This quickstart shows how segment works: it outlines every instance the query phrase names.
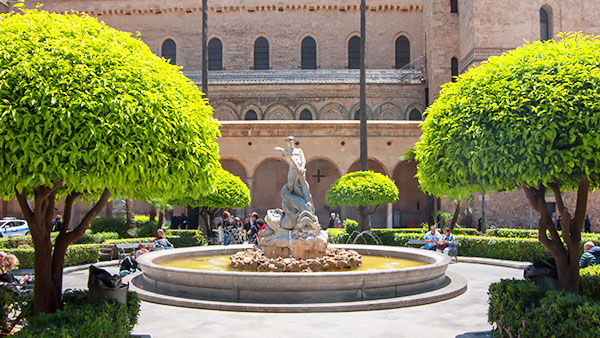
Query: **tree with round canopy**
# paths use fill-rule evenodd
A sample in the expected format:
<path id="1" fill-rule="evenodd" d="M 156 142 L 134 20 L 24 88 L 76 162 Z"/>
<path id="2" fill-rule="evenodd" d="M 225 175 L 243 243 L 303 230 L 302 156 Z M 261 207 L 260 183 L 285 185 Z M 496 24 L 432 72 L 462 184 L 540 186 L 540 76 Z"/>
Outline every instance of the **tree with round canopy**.
<path id="1" fill-rule="evenodd" d="M 586 214 L 589 189 L 598 186 L 600 174 L 600 50 L 600 42 L 597 37 L 571 33 L 559 36 L 561 40 L 530 43 L 499 57 L 492 57 L 486 62 L 460 76 L 457 82 L 448 84 L 442 90 L 439 98 L 427 109 L 427 119 L 422 123 L 423 134 L 416 146 L 419 182 L 424 190 L 438 196 L 449 193 L 523 190 L 532 208 L 540 214 L 539 239 L 550 251 L 556 262 L 560 288 L 577 293 L 578 289 L 581 230 Z M 552 221 L 545 199 L 548 192 L 554 195 L 558 211 L 562 218 L 562 239 Z M 574 190 L 577 196 L 575 209 L 569 211 L 562 198 L 566 190 Z"/>
<path id="2" fill-rule="evenodd" d="M 221 213 L 226 209 L 237 208 L 243 208 L 249 205 L 251 201 L 249 188 L 240 178 L 224 170 L 220 170 L 217 174 L 211 190 L 197 197 L 186 197 L 173 200 L 169 202 L 174 205 L 184 205 L 201 208 L 201 215 L 203 220 L 202 231 L 208 237 L 210 230 L 210 226 L 214 217 Z"/>
<path id="3" fill-rule="evenodd" d="M 69 244 L 82 237 L 90 222 L 104 207 L 111 196 L 126 196 L 143 199 L 153 196 L 171 197 L 189 193 L 188 188 L 200 194 L 211 188 L 216 172 L 221 169 L 218 159 L 218 124 L 212 117 L 212 110 L 192 82 L 183 76 L 178 68 L 155 56 L 143 42 L 127 33 L 117 31 L 84 14 L 59 15 L 36 10 L 24 10 L 20 13 L 0 14 L 0 149 L 0 189 L 4 198 L 16 198 L 30 229 L 35 249 L 34 313 L 57 311 L 61 304 L 64 257 Z M 51 223 L 57 202 L 64 197 L 63 225 L 53 247 L 50 240 Z M 75 201 L 80 198 L 89 203 L 92 207 L 78 224 L 71 224 L 71 212 Z"/>
<path id="4" fill-rule="evenodd" d="M 371 171 L 358 171 L 347 174 L 341 177 L 335 181 L 326 193 L 326 203 L 331 206 L 351 206 L 358 210 L 360 215 L 359 232 L 370 230 L 370 226 L 367 221 L 367 217 L 375 213 L 379 205 L 396 202 L 399 193 L 397 188 L 393 181 L 387 176 Z"/>

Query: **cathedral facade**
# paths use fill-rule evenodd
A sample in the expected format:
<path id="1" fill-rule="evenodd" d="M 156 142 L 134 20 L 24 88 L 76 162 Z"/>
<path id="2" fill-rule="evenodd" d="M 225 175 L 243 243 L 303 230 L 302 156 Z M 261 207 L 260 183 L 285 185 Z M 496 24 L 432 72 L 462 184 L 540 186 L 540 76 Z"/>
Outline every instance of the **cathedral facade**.
<path id="1" fill-rule="evenodd" d="M 271 148 L 281 145 L 285 136 L 294 135 L 307 155 L 307 173 L 319 217 L 326 223 L 329 212 L 340 211 L 343 217 L 357 217 L 352 210 L 332 208 L 325 203 L 325 192 L 335 179 L 358 168 L 358 137 L 360 34 L 360 0 L 208 0 L 208 97 L 216 118 L 222 122 L 221 155 L 223 167 L 242 178 L 250 187 L 253 201 L 249 208 L 237 211 L 242 216 L 253 210 L 261 212 L 280 205 L 279 184 L 285 180 L 287 166 Z M 404 151 L 415 144 L 420 136 L 419 123 L 423 118 L 427 106 L 439 96 L 440 88 L 455 77 L 489 58 L 532 41 L 556 38 L 560 32 L 579 31 L 588 34 L 600 34 L 600 1 L 580 0 L 367 0 L 366 27 L 367 104 L 370 168 L 394 179 L 400 191 L 400 201 L 379 209 L 373 220 L 373 225 L 385 227 L 414 226 L 426 220 L 434 209 L 451 209 L 451 203 L 425 195 L 418 187 L 415 164 L 402 161 Z M 181 67 L 184 74 L 200 86 L 202 74 L 202 9 L 200 0 L 70 0 L 26 1 L 26 6 L 33 7 L 39 2 L 44 10 L 61 13 L 73 11 L 86 12 L 116 29 L 138 34 L 154 53 Z M 527 227 L 536 222 L 522 193 L 484 195 L 487 219 L 502 225 Z M 600 224 L 600 200 L 593 194 L 590 206 L 590 216 L 595 224 Z M 472 218 L 464 220 L 467 224 L 481 215 L 481 207 L 474 201 Z M 17 1 L 10 0 L 0 4 L 0 9 L 7 12 Z M 6 216 L 12 208 L 5 205 L 1 213 Z"/>

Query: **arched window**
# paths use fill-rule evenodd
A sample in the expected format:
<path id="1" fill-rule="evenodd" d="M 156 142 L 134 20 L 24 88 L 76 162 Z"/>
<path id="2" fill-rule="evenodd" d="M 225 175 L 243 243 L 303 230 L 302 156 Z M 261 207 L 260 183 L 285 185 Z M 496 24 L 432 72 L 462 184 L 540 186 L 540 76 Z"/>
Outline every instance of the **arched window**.
<path id="1" fill-rule="evenodd" d="M 269 70 L 269 44 L 266 38 L 260 37 L 255 41 L 254 48 L 254 70 Z"/>
<path id="2" fill-rule="evenodd" d="M 317 69 L 317 64 L 316 43 L 314 39 L 310 37 L 307 37 L 302 40 L 301 47 L 301 69 Z"/>
<path id="3" fill-rule="evenodd" d="M 312 113 L 307 109 L 305 109 L 301 111 L 299 118 L 301 120 L 312 120 Z"/>
<path id="4" fill-rule="evenodd" d="M 170 64 L 175 65 L 176 65 L 176 45 L 174 41 L 170 39 L 168 39 L 163 42 L 162 47 L 162 57 L 168 60 Z"/>
<path id="5" fill-rule="evenodd" d="M 450 3 L 451 13 L 458 13 L 458 0 L 450 0 Z"/>
<path id="6" fill-rule="evenodd" d="M 456 77 L 459 75 L 458 72 L 458 61 L 456 57 L 453 57 L 451 60 L 451 74 L 452 78 L 451 81 L 454 82 L 456 81 Z"/>
<path id="7" fill-rule="evenodd" d="M 349 40 L 348 45 L 348 69 L 360 69 L 360 39 L 358 36 L 354 36 Z"/>
<path id="8" fill-rule="evenodd" d="M 396 39 L 395 46 L 395 69 L 399 69 L 406 65 L 410 63 L 410 42 L 405 36 L 401 36 Z"/>
<path id="9" fill-rule="evenodd" d="M 414 121 L 418 121 L 422 120 L 422 115 L 420 111 L 415 108 L 411 110 L 409 114 L 409 120 Z"/>
<path id="10" fill-rule="evenodd" d="M 359 109 L 355 112 L 354 116 L 354 120 L 360 120 L 360 109 Z"/>
<path id="11" fill-rule="evenodd" d="M 208 70 L 223 70 L 222 63 L 222 42 L 218 38 L 214 38 L 209 41 L 208 46 Z"/>
<path id="12" fill-rule="evenodd" d="M 250 109 L 245 114 L 244 120 L 258 120 L 258 118 L 257 114 L 254 110 Z"/>
<path id="13" fill-rule="evenodd" d="M 540 8 L 540 41 L 544 41 L 552 39 L 552 19 L 551 12 L 550 12 L 543 8 Z"/>

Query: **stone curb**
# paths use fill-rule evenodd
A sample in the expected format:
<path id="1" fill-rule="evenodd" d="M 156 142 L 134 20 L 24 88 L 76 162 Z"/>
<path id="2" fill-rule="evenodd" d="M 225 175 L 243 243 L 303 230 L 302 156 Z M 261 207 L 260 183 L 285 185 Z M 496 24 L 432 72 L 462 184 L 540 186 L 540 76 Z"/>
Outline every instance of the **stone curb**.
<path id="1" fill-rule="evenodd" d="M 532 263 L 526 262 L 514 261 L 497 259 L 474 257 L 470 257 L 458 256 L 458 262 L 463 263 L 482 264 L 489 265 L 519 269 L 524 269 Z"/>

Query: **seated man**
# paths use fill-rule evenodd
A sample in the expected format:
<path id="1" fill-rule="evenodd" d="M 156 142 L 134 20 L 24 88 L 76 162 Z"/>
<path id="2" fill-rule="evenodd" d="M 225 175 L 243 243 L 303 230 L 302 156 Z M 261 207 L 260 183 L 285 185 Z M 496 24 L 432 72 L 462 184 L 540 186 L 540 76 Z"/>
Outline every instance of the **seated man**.
<path id="1" fill-rule="evenodd" d="M 441 240 L 438 242 L 437 251 L 444 254 L 449 255 L 450 250 L 457 246 L 458 244 L 453 234 L 451 233 L 450 228 L 445 228 L 444 230 L 444 234 Z"/>
<path id="2" fill-rule="evenodd" d="M 124 258 L 120 266 L 119 273 L 120 276 L 123 277 L 132 273 L 139 269 L 138 262 L 137 264 L 135 252 L 131 253 L 131 254 Z"/>
<path id="3" fill-rule="evenodd" d="M 424 240 L 426 244 L 421 248 L 423 248 L 429 250 L 434 250 L 438 247 L 438 242 L 442 240 L 442 237 L 439 232 L 436 232 L 436 228 L 434 224 L 433 226 L 430 227 L 430 231 L 425 235 Z"/>
<path id="4" fill-rule="evenodd" d="M 173 249 L 174 247 L 166 238 L 162 229 L 158 229 L 157 232 L 157 237 L 155 238 L 154 245 L 154 249 L 152 250 L 169 249 Z"/>
<path id="5" fill-rule="evenodd" d="M 593 242 L 586 242 L 584 245 L 584 252 L 580 259 L 580 268 L 585 268 L 593 265 L 600 264 L 600 247 L 596 246 Z"/>

